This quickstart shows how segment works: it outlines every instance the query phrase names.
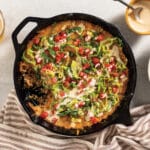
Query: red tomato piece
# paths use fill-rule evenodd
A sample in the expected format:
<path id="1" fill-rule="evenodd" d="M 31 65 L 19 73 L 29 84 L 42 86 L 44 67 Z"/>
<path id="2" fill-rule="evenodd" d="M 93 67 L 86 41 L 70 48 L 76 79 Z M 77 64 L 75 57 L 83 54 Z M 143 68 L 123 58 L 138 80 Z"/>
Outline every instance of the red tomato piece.
<path id="1" fill-rule="evenodd" d="M 86 102 L 82 101 L 78 103 L 80 104 L 77 106 L 82 107 L 86 104 L 84 103 Z"/>
<path id="2" fill-rule="evenodd" d="M 96 41 L 100 42 L 100 41 L 104 40 L 104 36 L 105 35 L 101 34 L 96 37 Z"/>
<path id="3" fill-rule="evenodd" d="M 109 64 L 105 64 L 104 66 L 108 68 L 112 65 Z"/>
<path id="4" fill-rule="evenodd" d="M 111 70 L 114 71 L 117 69 L 116 65 L 115 64 L 113 65 L 112 66 Z"/>
<path id="5" fill-rule="evenodd" d="M 75 46 L 78 46 L 80 43 L 80 39 L 77 39 L 73 42 Z"/>
<path id="6" fill-rule="evenodd" d="M 96 117 L 90 117 L 90 121 L 94 124 L 98 123 L 99 119 Z"/>
<path id="7" fill-rule="evenodd" d="M 48 55 L 49 55 L 49 50 L 45 50 L 44 53 Z"/>
<path id="8" fill-rule="evenodd" d="M 90 68 L 90 64 L 86 63 L 87 64 L 84 64 L 82 68 L 85 69 L 86 69 Z"/>
<path id="9" fill-rule="evenodd" d="M 53 68 L 52 64 L 50 63 L 49 63 L 45 65 L 46 69 L 52 70 Z"/>
<path id="10" fill-rule="evenodd" d="M 56 35 L 54 38 L 55 43 L 56 42 L 59 42 L 61 40 L 61 36 L 60 35 Z"/>
<path id="11" fill-rule="evenodd" d="M 113 86 L 112 89 L 113 94 L 114 93 L 118 93 L 119 92 L 119 88 L 117 86 Z"/>
<path id="12" fill-rule="evenodd" d="M 56 123 L 58 119 L 54 117 L 55 118 L 52 118 L 51 122 L 55 124 Z"/>
<path id="13" fill-rule="evenodd" d="M 59 33 L 59 34 L 61 38 L 61 39 L 65 39 L 67 36 L 67 34 L 63 31 Z"/>
<path id="14" fill-rule="evenodd" d="M 51 78 L 52 85 L 53 83 L 54 85 L 57 81 L 57 78 L 55 77 Z"/>
<path id="15" fill-rule="evenodd" d="M 115 63 L 111 63 L 103 65 L 107 68 L 108 68 L 109 71 L 112 72 L 110 71 L 115 71 L 116 70 L 116 66 Z"/>
<path id="16" fill-rule="evenodd" d="M 81 71 L 79 74 L 80 77 L 84 77 L 85 75 L 85 73 Z"/>
<path id="17" fill-rule="evenodd" d="M 100 99 L 103 99 L 107 97 L 107 94 L 102 92 L 99 94 Z"/>
<path id="18" fill-rule="evenodd" d="M 117 72 L 111 72 L 110 74 L 114 77 L 118 77 L 119 75 L 119 73 Z"/>
<path id="19" fill-rule="evenodd" d="M 56 57 L 56 63 L 62 62 L 61 61 L 61 57 Z"/>
<path id="20" fill-rule="evenodd" d="M 61 53 L 59 54 L 61 58 L 64 58 L 65 54 L 63 53 Z"/>
<path id="21" fill-rule="evenodd" d="M 55 104 L 54 106 L 55 110 L 59 104 Z"/>
<path id="22" fill-rule="evenodd" d="M 78 51 L 80 55 L 84 55 L 84 48 L 83 47 L 79 47 L 79 51 Z"/>
<path id="23" fill-rule="evenodd" d="M 64 81 L 64 83 L 63 83 L 65 87 L 69 87 L 70 83 L 69 81 Z"/>
<path id="24" fill-rule="evenodd" d="M 100 59 L 96 57 L 94 57 L 93 56 L 92 61 L 95 65 L 99 63 L 100 61 Z"/>
<path id="25" fill-rule="evenodd" d="M 65 92 L 64 91 L 60 91 L 59 94 L 62 98 L 63 97 L 65 96 Z"/>
<path id="26" fill-rule="evenodd" d="M 42 112 L 40 115 L 41 118 L 44 119 L 48 117 L 48 112 Z"/>
<path id="27" fill-rule="evenodd" d="M 45 64 L 42 68 L 42 71 L 48 70 L 52 70 L 53 68 L 52 64 L 51 63 L 47 63 L 49 64 Z"/>
<path id="28" fill-rule="evenodd" d="M 33 39 L 33 43 L 37 45 L 38 43 L 39 45 L 40 40 L 41 39 L 37 37 Z"/>
<path id="29" fill-rule="evenodd" d="M 71 77 L 67 76 L 65 80 L 69 82 L 73 81 L 72 80 Z"/>
<path id="30" fill-rule="evenodd" d="M 86 50 L 85 48 L 85 55 L 88 56 L 89 56 L 89 55 L 91 51 L 88 47 Z"/>
<path id="31" fill-rule="evenodd" d="M 55 60 L 56 58 L 56 63 L 59 63 L 62 59 L 62 57 L 63 59 L 65 55 L 63 54 L 65 53 L 57 53 L 56 56 Z"/>
<path id="32" fill-rule="evenodd" d="M 55 51 L 59 51 L 61 49 L 57 46 L 54 46 L 53 49 Z"/>

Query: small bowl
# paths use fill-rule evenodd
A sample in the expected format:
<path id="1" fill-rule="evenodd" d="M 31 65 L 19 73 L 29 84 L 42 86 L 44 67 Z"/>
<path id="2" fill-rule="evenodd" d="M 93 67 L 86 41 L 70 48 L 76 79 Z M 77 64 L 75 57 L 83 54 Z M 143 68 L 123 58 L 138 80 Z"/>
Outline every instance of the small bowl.
<path id="1" fill-rule="evenodd" d="M 3 36 L 5 27 L 5 23 L 2 11 L 0 9 L 0 38 Z"/>
<path id="2" fill-rule="evenodd" d="M 150 35 L 150 25 L 148 24 L 141 23 L 137 21 L 134 19 L 134 14 L 133 16 L 132 10 L 127 8 L 126 11 L 125 16 L 126 22 L 129 28 L 134 32 L 141 35 Z M 141 1 L 139 0 L 131 0 L 129 4 L 133 6 L 134 6 L 134 4 L 138 3 L 136 2 L 141 2 L 145 1 L 150 3 L 150 1 L 146 0 Z"/>

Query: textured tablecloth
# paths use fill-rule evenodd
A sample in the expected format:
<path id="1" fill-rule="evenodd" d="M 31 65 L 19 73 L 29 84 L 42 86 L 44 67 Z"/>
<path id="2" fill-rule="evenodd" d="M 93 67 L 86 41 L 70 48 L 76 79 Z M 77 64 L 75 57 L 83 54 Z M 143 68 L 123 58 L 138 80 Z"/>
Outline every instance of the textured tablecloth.
<path id="1" fill-rule="evenodd" d="M 6 103 L 3 108 L 0 112 L 0 150 L 145 150 L 150 149 L 150 104 L 148 105 L 138 107 L 131 110 L 131 114 L 135 123 L 131 126 L 126 127 L 126 126 L 120 124 L 112 125 L 99 132 L 78 138 L 72 138 L 61 136 L 46 130 L 44 128 L 34 124 L 29 118 L 20 104 L 17 98 L 14 90 L 12 90 L 8 96 Z"/>

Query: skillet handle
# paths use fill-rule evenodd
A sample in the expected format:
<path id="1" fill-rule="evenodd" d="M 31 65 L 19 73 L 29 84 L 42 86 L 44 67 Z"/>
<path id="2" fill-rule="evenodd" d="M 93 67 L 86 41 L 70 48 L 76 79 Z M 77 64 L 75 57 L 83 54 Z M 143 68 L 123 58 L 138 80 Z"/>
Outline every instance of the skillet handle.
<path id="1" fill-rule="evenodd" d="M 22 43 L 19 43 L 17 37 L 19 33 L 29 22 L 33 22 L 37 23 L 37 26 L 33 28 L 35 28 L 41 24 L 45 19 L 33 17 L 28 17 L 24 19 L 16 28 L 13 32 L 12 35 L 12 39 L 16 54 L 18 53 L 16 52 L 20 49 L 21 45 L 24 41 L 24 39 Z"/>

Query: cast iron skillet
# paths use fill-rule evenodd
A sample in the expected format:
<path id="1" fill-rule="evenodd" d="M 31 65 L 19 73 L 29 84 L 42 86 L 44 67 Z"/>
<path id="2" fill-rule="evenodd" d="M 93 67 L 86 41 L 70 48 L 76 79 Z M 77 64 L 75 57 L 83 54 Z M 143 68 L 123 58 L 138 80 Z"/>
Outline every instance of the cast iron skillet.
<path id="1" fill-rule="evenodd" d="M 136 77 L 137 75 L 136 70 L 136 66 L 134 57 L 130 47 L 119 31 L 114 25 L 110 24 L 99 18 L 91 15 L 79 13 L 67 13 L 69 14 L 64 14 L 60 15 L 50 18 L 42 18 L 28 17 L 23 20 L 17 27 L 14 31 L 12 35 L 12 38 L 16 54 L 16 56 L 14 64 L 14 82 L 17 95 L 20 101 L 20 102 L 31 119 L 35 124 L 38 124 L 42 126 L 51 131 L 64 135 L 76 136 L 76 130 L 72 129 L 69 130 L 55 126 L 54 125 L 42 120 L 40 117 L 36 117 L 33 112 L 29 107 L 26 102 L 28 101 L 27 96 L 31 91 L 23 89 L 22 86 L 23 83 L 20 79 L 20 74 L 18 68 L 19 61 L 21 60 L 22 54 L 23 52 L 26 48 L 28 42 L 36 35 L 39 30 L 44 28 L 50 25 L 55 22 L 58 22 L 68 20 L 84 20 L 103 27 L 106 31 L 110 32 L 113 36 L 116 36 L 123 40 L 123 51 L 128 60 L 128 64 L 127 65 L 129 69 L 129 81 L 127 87 L 127 88 L 124 99 L 122 100 L 120 105 L 114 113 L 106 119 L 99 123 L 92 126 L 92 127 L 81 130 L 79 135 L 83 135 L 95 132 L 96 131 L 103 129 L 105 127 L 114 123 L 121 123 L 127 125 L 133 124 L 132 123 L 129 111 L 129 105 L 134 93 L 136 82 Z M 22 30 L 24 26 L 31 22 L 37 23 L 37 25 L 26 37 L 22 43 L 18 43 L 17 37 L 18 33 Z M 39 92 L 35 90 L 31 92 Z M 32 103 L 36 105 L 34 102 Z"/>

